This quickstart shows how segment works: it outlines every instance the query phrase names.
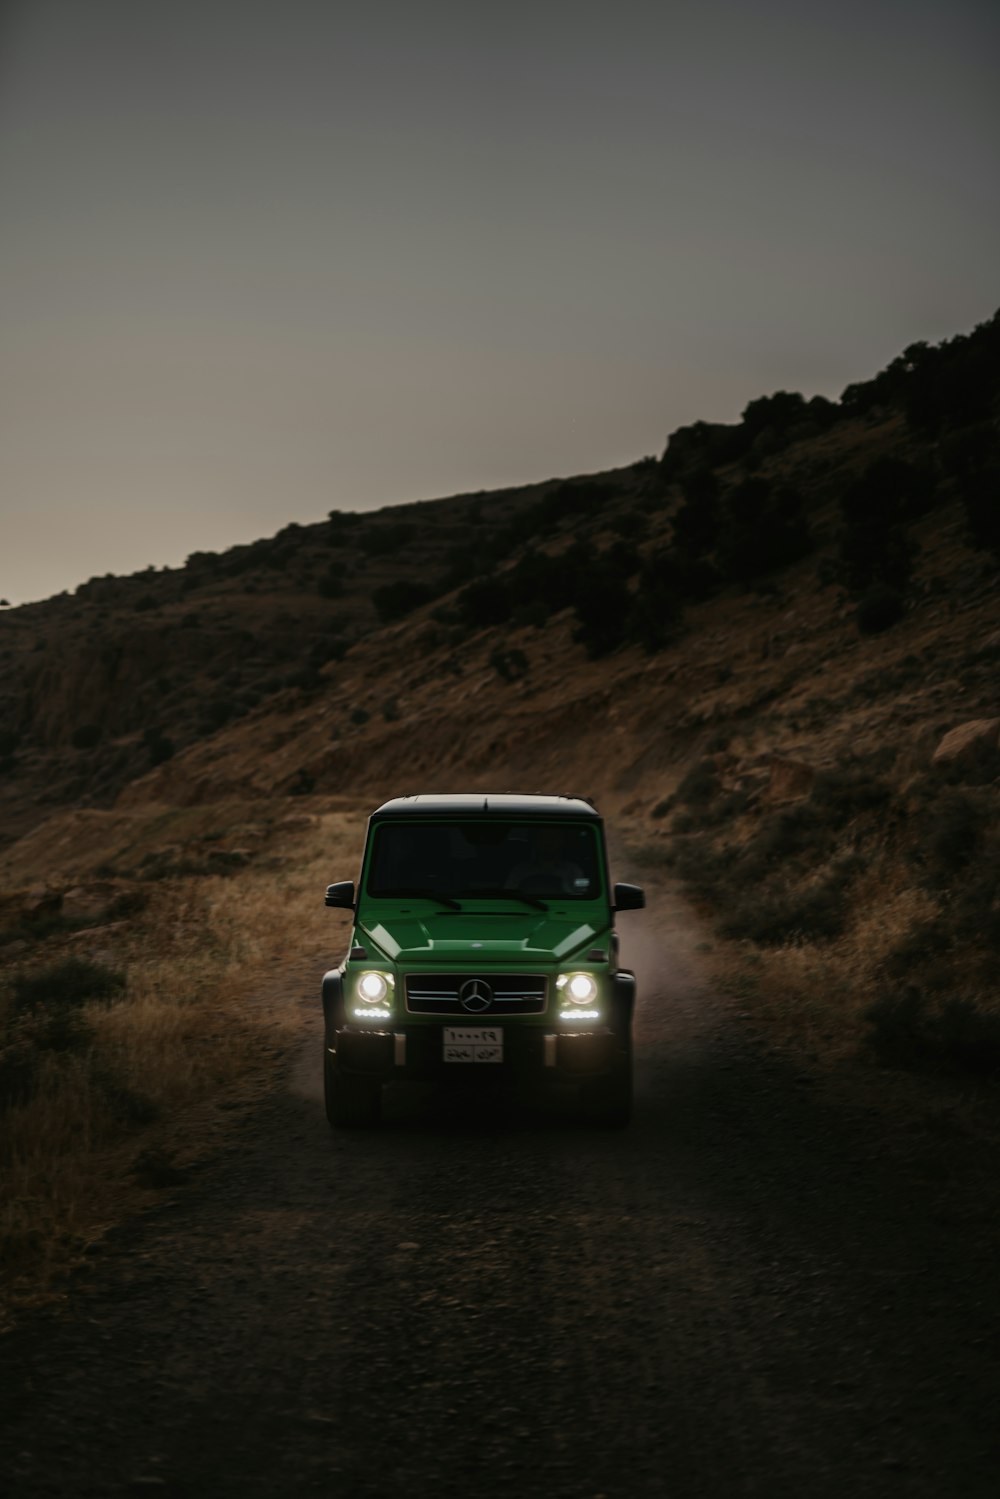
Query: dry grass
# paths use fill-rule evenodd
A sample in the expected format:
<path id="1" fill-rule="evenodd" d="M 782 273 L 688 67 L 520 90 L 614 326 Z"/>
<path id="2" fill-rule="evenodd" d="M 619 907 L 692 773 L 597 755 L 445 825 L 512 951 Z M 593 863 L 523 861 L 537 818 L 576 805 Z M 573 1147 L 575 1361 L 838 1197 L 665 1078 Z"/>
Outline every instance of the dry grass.
<path id="1" fill-rule="evenodd" d="M 716 950 L 716 975 L 721 989 L 746 1001 L 756 1020 L 779 1045 L 802 1050 L 815 1062 L 837 1064 L 855 1056 L 863 1045 L 868 1029 L 867 1013 L 877 996 L 878 976 L 887 957 L 916 921 L 933 916 L 937 907 L 925 893 L 905 884 L 893 893 L 883 885 L 881 900 L 863 888 L 854 904 L 847 929 L 841 939 L 823 943 L 793 943 L 763 948 L 749 942 L 720 945 Z M 863 885 L 877 885 L 875 873 Z"/>
<path id="2" fill-rule="evenodd" d="M 321 969 L 320 944 L 331 951 L 332 925 L 321 898 L 330 874 L 330 846 L 343 839 L 353 856 L 360 843 L 359 825 L 344 815 L 327 815 L 285 849 L 282 869 L 248 869 L 235 878 L 185 879 L 160 887 L 151 909 L 124 934 L 91 933 L 96 957 L 126 971 L 128 987 L 123 998 L 79 1006 L 80 1039 L 63 1050 L 36 1050 L 33 1096 L 7 1109 L 0 1155 L 0 1265 L 15 1300 L 44 1293 L 105 1229 L 152 1190 L 135 1163 L 152 1159 L 183 1170 L 216 1139 L 232 1115 L 218 1107 L 250 1096 L 272 1076 L 276 1062 L 296 1035 L 296 1008 L 279 971 L 290 972 L 315 953 L 317 982 Z M 30 1033 L 30 1022 L 8 1014 L 8 1038 Z M 47 943 L 43 956 L 51 961 L 61 944 Z"/>

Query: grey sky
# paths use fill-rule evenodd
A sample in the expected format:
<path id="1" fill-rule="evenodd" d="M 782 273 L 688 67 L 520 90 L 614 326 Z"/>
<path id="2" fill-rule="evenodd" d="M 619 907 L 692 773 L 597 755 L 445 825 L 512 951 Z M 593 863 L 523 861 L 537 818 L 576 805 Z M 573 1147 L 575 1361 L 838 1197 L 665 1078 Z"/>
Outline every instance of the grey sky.
<path id="1" fill-rule="evenodd" d="M 35 599 L 99 573 L 170 563 L 326 514 L 609 467 L 661 450 L 671 429 L 695 418 L 735 420 L 748 400 L 782 387 L 835 396 L 917 339 L 940 340 L 990 316 L 997 306 L 1000 8 L 971 0 L 800 0 L 499 4 L 374 0 L 362 7 L 297 0 L 23 0 L 6 11 L 0 96 L 0 597 Z"/>

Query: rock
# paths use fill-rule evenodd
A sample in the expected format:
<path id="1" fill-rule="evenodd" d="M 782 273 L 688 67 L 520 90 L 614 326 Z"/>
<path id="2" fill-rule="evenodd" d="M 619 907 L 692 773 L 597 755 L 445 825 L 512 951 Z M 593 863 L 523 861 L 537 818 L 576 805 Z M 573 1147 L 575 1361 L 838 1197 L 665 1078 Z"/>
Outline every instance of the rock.
<path id="1" fill-rule="evenodd" d="M 114 900 L 117 893 L 117 887 L 109 884 L 95 884 L 87 886 L 76 886 L 64 893 L 62 900 L 62 914 L 68 918 L 90 921 L 95 920 L 105 913 Z"/>
<path id="2" fill-rule="evenodd" d="M 61 909 L 62 897 L 60 892 L 44 886 L 34 886 L 25 893 L 21 908 L 23 917 L 29 921 L 57 914 Z"/>
<path id="3" fill-rule="evenodd" d="M 971 720 L 949 731 L 940 741 L 931 758 L 931 764 L 945 764 L 964 757 L 980 747 L 1000 748 L 1000 718 Z"/>
<path id="4" fill-rule="evenodd" d="M 809 795 L 815 782 L 816 772 L 810 765 L 772 753 L 769 763 L 769 778 L 766 791 L 768 801 L 780 801 L 798 799 Z"/>

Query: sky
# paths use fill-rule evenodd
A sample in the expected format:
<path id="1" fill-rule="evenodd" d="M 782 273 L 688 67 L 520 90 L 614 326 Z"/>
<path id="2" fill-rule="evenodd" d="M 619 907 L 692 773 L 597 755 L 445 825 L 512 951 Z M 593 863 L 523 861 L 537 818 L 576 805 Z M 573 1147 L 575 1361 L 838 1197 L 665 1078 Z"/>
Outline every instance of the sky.
<path id="1" fill-rule="evenodd" d="M 343 509 L 358 510 L 611 468 L 663 450 L 670 431 L 692 420 L 736 421 L 749 400 L 782 388 L 835 397 L 919 339 L 935 342 L 985 321 L 1000 305 L 1000 88 L 1000 8 L 989 0 L 502 0 L 354 0 L 6 0 L 0 31 L 0 596 L 16 603 L 44 597 L 100 574 L 179 564 L 191 551 L 220 549 Z"/>

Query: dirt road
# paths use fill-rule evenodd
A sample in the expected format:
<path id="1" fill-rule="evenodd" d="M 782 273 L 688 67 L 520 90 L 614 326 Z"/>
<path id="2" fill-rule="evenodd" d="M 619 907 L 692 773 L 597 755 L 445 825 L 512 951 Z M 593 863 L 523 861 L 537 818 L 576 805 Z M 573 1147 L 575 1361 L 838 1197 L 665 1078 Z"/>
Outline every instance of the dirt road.
<path id="1" fill-rule="evenodd" d="M 845 1106 L 756 1044 L 747 1023 L 696 980 L 689 918 L 666 893 L 645 914 L 621 919 L 640 974 L 638 1112 L 629 1131 L 604 1135 L 563 1117 L 406 1095 L 391 1099 L 381 1132 L 329 1135 L 318 1097 L 320 1027 L 315 966 L 300 964 L 292 989 L 302 1009 L 303 1051 L 265 1104 L 248 1111 L 222 1151 L 180 1184 L 164 1188 L 162 1206 L 115 1234 L 63 1308 L 30 1315 L 0 1346 L 0 1471 L 6 1495 L 326 1495 L 717 1496 L 995 1496 L 1000 1482 L 996 1194 L 979 1196 L 963 1141 L 890 1129 L 876 1111 Z"/>

